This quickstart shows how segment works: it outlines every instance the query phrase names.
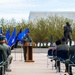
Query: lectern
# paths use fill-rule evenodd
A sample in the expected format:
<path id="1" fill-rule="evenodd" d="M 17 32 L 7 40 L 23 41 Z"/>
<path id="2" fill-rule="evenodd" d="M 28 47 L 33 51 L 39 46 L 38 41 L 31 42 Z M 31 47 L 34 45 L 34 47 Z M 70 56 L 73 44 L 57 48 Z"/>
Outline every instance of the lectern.
<path id="1" fill-rule="evenodd" d="M 37 45 L 34 43 L 36 42 L 30 42 L 32 43 L 27 42 L 24 44 L 26 52 L 25 55 L 26 53 L 26 58 L 25 62 L 34 62 L 33 57 L 33 46 Z"/>

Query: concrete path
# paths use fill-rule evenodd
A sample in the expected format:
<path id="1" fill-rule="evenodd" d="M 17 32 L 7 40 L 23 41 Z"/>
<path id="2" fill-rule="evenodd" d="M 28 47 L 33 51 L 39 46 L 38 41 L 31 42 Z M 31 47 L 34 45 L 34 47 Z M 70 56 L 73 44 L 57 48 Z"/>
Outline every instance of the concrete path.
<path id="1" fill-rule="evenodd" d="M 24 62 L 24 60 L 23 60 L 23 54 L 22 53 L 16 53 L 16 58 L 15 58 L 15 53 L 12 53 L 12 56 L 13 56 L 13 60 L 11 65 L 11 67 L 10 67 L 12 71 L 7 73 L 7 75 L 60 75 L 60 73 L 59 73 L 58 72 L 56 73 L 56 70 L 55 69 L 52 70 L 52 62 L 51 61 L 49 61 L 50 63 L 49 63 L 49 66 L 47 67 L 47 53 L 33 53 L 33 59 L 34 59 L 34 62 Z M 64 75 L 65 73 L 64 71 L 65 71 L 65 67 L 64 64 L 62 64 L 62 75 Z M 66 75 L 69 75 L 66 73 Z M 75 75 L 75 72 L 74 75 Z M 16 60 L 15 59 L 16 59 Z M 74 70 L 74 69 L 73 69 Z"/>
<path id="2" fill-rule="evenodd" d="M 49 65 L 47 68 L 47 54 L 48 48 L 33 48 L 33 58 L 34 62 L 24 62 L 23 57 L 23 49 L 21 48 L 17 48 L 15 51 L 15 48 L 12 52 L 13 60 L 11 65 L 10 66 L 10 67 L 12 71 L 10 72 L 6 72 L 6 75 L 59 75 L 61 74 L 57 72 L 56 73 L 55 67 L 52 71 L 52 63 L 49 59 Z M 62 68 L 62 74 L 61 75 L 64 75 L 65 73 L 65 65 L 63 64 L 61 64 Z M 73 75 L 75 75 L 75 69 L 73 66 Z M 68 75 L 67 72 L 66 75 Z M 16 54 L 15 52 L 16 50 Z"/>
<path id="3" fill-rule="evenodd" d="M 47 53 L 49 48 L 33 48 L 33 53 Z M 16 49 L 12 50 L 12 54 L 13 53 L 16 51 L 18 53 L 19 53 L 23 52 L 23 48 L 14 48 Z"/>

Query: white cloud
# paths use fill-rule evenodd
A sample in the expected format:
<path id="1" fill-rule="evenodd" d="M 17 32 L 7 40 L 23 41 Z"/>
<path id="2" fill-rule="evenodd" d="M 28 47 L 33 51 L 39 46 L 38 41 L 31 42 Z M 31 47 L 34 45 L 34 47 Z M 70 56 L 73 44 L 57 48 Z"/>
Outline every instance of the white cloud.
<path id="1" fill-rule="evenodd" d="M 56 11 L 70 11 L 75 12 L 75 8 L 70 8 L 72 9 L 68 8 L 70 9 L 66 8 L 65 9 L 63 8 L 59 9 L 54 10 Z"/>
<path id="2" fill-rule="evenodd" d="M 71 0 L 0 0 L 0 17 L 8 18 L 12 18 L 12 17 L 16 19 L 22 19 L 23 18 L 28 19 L 29 15 L 29 12 L 32 11 L 74 11 L 75 9 L 74 10 L 75 4 L 74 5 L 75 1 L 75 0 L 69 1 Z"/>
<path id="3" fill-rule="evenodd" d="M 17 2 L 19 0 L 0 0 L 0 3 L 10 3 Z"/>

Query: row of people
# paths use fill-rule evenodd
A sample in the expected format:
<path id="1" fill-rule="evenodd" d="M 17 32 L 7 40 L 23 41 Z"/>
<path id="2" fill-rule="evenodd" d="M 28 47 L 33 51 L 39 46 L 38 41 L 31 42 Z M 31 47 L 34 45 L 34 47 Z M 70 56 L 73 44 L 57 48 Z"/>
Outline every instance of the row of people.
<path id="1" fill-rule="evenodd" d="M 62 50 L 68 50 L 68 55 L 67 53 L 68 58 L 69 58 L 72 51 L 75 51 L 75 45 L 71 46 L 68 46 L 66 43 L 66 37 L 61 38 L 63 39 L 58 39 L 56 42 L 56 49 L 55 54 L 57 57 L 57 51 Z M 66 60 L 65 63 L 65 68 L 66 66 L 65 72 L 69 72 L 69 75 L 73 75 L 71 65 L 70 67 L 70 71 L 68 71 L 68 65 L 71 64 L 70 60 Z M 55 67 L 58 67 L 58 71 L 60 72 L 60 60 L 58 63 L 57 61 L 56 63 L 57 59 L 55 59 Z M 56 66 L 57 63 L 59 65 Z M 55 48 L 55 47 L 54 46 L 54 48 Z M 62 55 L 62 54 L 61 53 L 61 55 Z M 75 55 L 74 54 L 74 56 L 75 56 Z M 75 58 L 74 59 L 75 61 Z"/>
<path id="2" fill-rule="evenodd" d="M 67 55 L 68 55 L 68 59 L 70 57 L 70 55 L 73 50 L 75 52 L 75 45 L 72 46 L 69 46 L 66 44 L 66 38 L 64 37 L 62 38 L 62 40 L 61 40 L 61 44 L 57 46 L 57 50 L 68 50 L 68 54 Z M 66 67 L 65 72 L 69 72 L 69 75 L 73 75 L 71 66 L 70 66 L 70 70 L 68 71 L 68 68 L 69 66 L 68 65 L 71 64 L 70 60 L 67 60 L 65 61 L 65 67 Z M 59 68 L 59 71 L 60 71 L 60 68 Z M 75 60 L 75 57 L 74 60 Z M 74 55 L 75 56 L 75 55 Z M 70 71 L 70 72 L 69 71 Z"/>
<path id="3" fill-rule="evenodd" d="M 0 64 L 2 62 L 4 63 L 0 65 L 4 65 L 4 72 L 7 72 L 5 71 L 9 72 L 12 70 L 8 68 L 10 67 L 9 66 L 11 63 L 13 58 L 11 54 L 11 49 L 7 44 L 5 36 L 1 35 L 0 36 L 0 53 L 1 51 L 0 58 Z M 2 75 L 2 68 L 0 68 L 0 75 Z"/>

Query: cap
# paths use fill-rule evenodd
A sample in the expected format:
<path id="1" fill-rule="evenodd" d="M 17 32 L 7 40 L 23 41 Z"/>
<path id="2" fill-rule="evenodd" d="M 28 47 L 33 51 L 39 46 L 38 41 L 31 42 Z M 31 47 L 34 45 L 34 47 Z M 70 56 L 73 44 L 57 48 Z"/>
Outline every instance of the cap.
<path id="1" fill-rule="evenodd" d="M 2 42 L 5 38 L 5 36 L 1 35 L 0 36 L 0 42 Z"/>
<path id="2" fill-rule="evenodd" d="M 66 37 L 62 37 L 62 41 L 66 41 Z"/>

